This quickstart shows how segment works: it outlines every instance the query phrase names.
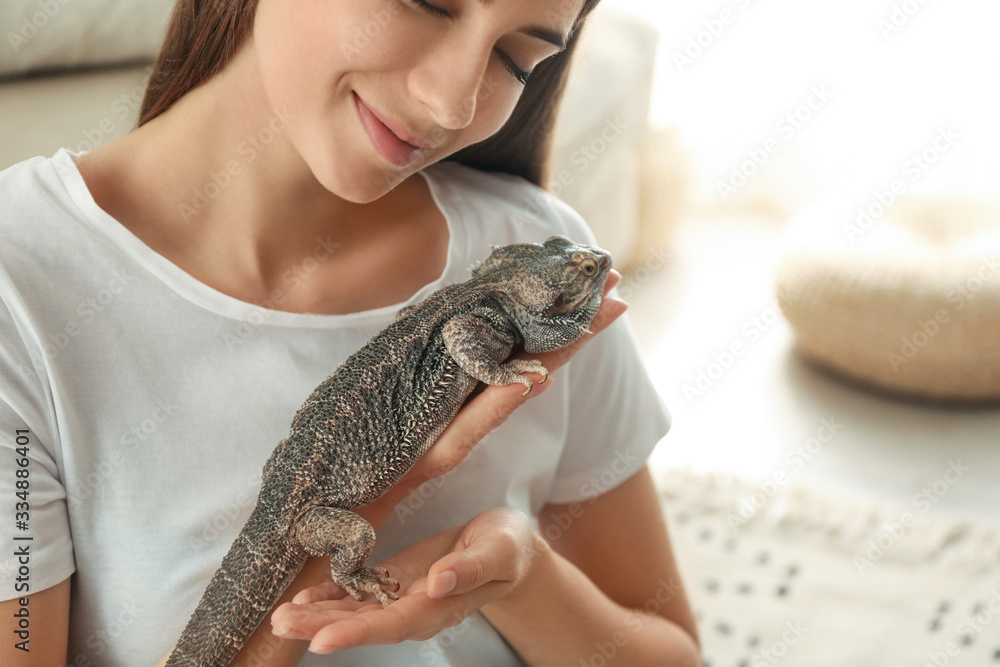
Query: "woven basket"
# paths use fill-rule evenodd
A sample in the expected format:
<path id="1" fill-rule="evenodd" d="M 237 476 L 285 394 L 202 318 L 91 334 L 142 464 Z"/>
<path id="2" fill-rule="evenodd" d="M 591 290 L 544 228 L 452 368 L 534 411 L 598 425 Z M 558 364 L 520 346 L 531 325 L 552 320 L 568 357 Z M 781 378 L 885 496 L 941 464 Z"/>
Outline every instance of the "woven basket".
<path id="1" fill-rule="evenodd" d="M 888 208 L 874 204 L 853 208 L 825 201 L 808 208 L 792 219 L 783 235 L 776 275 L 777 298 L 782 310 L 795 331 L 799 350 L 813 361 L 841 375 L 893 393 L 947 402 L 1000 402 L 1000 208 L 990 203 L 960 199 L 911 197 L 890 203 Z"/>

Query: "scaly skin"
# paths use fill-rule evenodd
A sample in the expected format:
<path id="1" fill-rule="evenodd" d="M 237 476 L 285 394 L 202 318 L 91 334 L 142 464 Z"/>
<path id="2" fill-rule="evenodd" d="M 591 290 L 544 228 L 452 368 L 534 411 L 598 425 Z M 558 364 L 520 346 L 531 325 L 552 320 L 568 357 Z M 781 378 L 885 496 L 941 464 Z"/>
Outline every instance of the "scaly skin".
<path id="1" fill-rule="evenodd" d="M 495 248 L 468 281 L 442 288 L 420 303 L 400 311 L 395 321 L 351 356 L 311 394 L 294 417 L 288 437 L 278 445 L 264 467 L 262 487 L 254 510 L 207 588 L 168 661 L 167 666 L 227 666 L 311 556 L 330 555 L 332 580 L 358 600 L 368 591 L 387 607 L 399 586 L 383 569 L 364 566 L 376 542 L 373 527 L 351 510 L 374 501 L 394 485 L 441 434 L 479 381 L 497 386 L 520 382 L 530 391 L 533 382 L 522 373 L 549 374 L 540 361 L 506 360 L 519 342 L 529 354 L 563 348 L 580 338 L 597 312 L 612 260 L 606 252 L 556 235 L 542 244 L 519 244 Z"/>

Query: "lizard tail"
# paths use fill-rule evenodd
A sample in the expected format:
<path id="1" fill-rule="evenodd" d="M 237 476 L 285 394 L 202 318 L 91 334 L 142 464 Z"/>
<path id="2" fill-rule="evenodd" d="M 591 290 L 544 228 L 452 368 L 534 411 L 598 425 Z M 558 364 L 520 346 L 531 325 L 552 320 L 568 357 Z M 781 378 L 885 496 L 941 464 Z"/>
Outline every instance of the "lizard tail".
<path id="1" fill-rule="evenodd" d="M 306 557 L 293 558 L 283 536 L 263 527 L 267 524 L 258 505 L 223 560 L 182 633 L 165 667 L 224 667 L 230 663 L 303 566 Z"/>

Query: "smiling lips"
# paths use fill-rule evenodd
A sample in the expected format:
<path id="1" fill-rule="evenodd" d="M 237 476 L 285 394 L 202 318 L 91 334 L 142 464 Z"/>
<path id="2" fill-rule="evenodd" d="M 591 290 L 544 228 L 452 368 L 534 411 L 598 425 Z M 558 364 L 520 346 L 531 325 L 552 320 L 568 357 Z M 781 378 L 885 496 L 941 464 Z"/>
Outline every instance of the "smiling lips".
<path id="1" fill-rule="evenodd" d="M 429 146 L 405 132 L 398 124 L 377 114 L 364 103 L 357 94 L 352 91 L 359 117 L 377 152 L 388 161 L 399 167 L 407 166 L 416 160 Z"/>

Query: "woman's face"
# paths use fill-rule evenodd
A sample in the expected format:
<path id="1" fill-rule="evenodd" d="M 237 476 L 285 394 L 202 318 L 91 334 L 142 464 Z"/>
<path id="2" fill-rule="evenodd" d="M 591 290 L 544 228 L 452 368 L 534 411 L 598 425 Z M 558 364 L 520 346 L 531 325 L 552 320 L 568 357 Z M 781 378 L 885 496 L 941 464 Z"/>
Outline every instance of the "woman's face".
<path id="1" fill-rule="evenodd" d="M 538 63 L 562 50 L 526 27 L 544 28 L 552 39 L 565 39 L 584 2 L 579 0 L 260 0 L 253 33 L 254 47 L 269 108 L 291 117 L 285 134 L 323 187 L 352 202 L 365 203 L 378 198 L 411 174 L 497 132 L 510 117 L 524 85 L 510 69 L 530 72 Z M 424 144 L 415 149 L 395 137 L 401 134 L 411 144 Z"/>

